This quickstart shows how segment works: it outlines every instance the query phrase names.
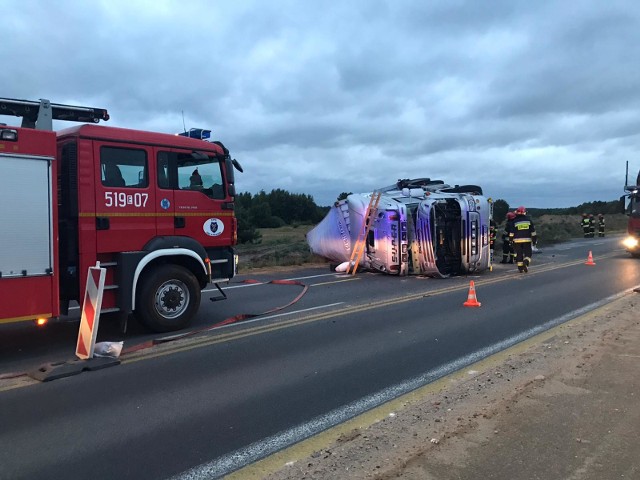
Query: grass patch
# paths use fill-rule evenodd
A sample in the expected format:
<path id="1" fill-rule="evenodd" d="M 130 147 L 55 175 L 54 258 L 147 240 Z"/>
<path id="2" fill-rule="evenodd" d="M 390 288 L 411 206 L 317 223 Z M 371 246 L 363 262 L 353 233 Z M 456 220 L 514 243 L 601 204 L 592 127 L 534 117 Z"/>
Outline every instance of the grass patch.
<path id="1" fill-rule="evenodd" d="M 326 259 L 312 254 L 306 241 L 306 234 L 313 226 L 307 225 L 303 226 L 288 226 L 276 228 L 264 228 L 259 230 L 262 236 L 262 241 L 258 244 L 237 245 L 236 250 L 240 257 L 239 268 L 240 272 L 252 269 L 258 268 L 301 265 L 306 264 L 329 263 Z"/>

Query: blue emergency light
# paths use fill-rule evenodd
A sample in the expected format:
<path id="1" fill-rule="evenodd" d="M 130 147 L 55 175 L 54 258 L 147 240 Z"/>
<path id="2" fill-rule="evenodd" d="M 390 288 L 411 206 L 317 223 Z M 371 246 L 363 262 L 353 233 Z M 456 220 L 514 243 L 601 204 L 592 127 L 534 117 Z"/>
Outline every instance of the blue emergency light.
<path id="1" fill-rule="evenodd" d="M 178 135 L 187 137 L 192 138 L 200 139 L 202 140 L 209 139 L 211 135 L 211 130 L 200 129 L 196 128 L 192 128 L 187 132 L 183 132 L 178 134 Z"/>

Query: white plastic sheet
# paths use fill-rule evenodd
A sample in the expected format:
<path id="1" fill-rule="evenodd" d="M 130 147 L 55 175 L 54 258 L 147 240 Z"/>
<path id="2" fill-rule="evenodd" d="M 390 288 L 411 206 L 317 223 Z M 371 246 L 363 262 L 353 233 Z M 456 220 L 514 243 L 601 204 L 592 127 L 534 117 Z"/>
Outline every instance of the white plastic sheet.
<path id="1" fill-rule="evenodd" d="M 335 262 L 349 262 L 351 253 L 351 242 L 349 230 L 340 205 L 333 206 L 325 218 L 315 227 L 307 233 L 307 240 L 312 252 Z"/>

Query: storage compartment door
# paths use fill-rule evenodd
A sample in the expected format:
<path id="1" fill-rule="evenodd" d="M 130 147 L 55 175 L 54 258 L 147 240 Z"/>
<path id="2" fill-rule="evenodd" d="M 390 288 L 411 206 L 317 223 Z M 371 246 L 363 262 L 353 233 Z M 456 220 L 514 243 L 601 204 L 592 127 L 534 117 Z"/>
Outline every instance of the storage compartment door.
<path id="1" fill-rule="evenodd" d="M 0 154 L 0 271 L 2 278 L 47 275 L 53 273 L 53 235 L 51 193 L 51 159 L 43 157 L 17 156 Z"/>

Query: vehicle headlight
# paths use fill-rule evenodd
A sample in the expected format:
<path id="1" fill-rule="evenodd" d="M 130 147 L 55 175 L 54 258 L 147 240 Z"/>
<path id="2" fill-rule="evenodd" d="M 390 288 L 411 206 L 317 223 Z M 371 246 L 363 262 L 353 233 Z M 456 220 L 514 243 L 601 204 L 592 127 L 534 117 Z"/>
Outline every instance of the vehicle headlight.
<path id="1" fill-rule="evenodd" d="M 636 248 L 639 244 L 638 240 L 634 237 L 629 236 L 624 239 L 622 243 L 626 248 L 631 249 Z"/>

